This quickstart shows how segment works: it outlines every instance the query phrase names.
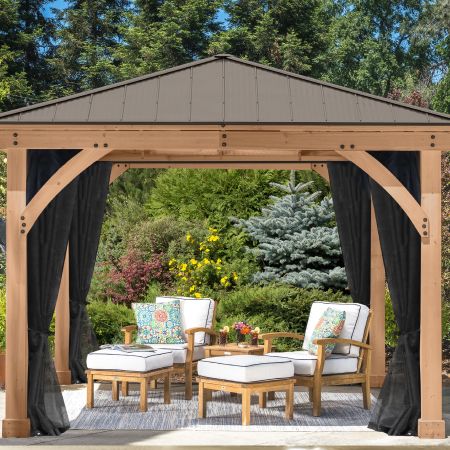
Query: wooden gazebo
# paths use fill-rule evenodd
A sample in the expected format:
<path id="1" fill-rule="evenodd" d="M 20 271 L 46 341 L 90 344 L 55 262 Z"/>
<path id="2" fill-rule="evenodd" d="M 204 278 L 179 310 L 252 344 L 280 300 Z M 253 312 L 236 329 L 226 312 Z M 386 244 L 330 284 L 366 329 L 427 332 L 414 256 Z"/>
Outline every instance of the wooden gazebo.
<path id="1" fill-rule="evenodd" d="M 351 161 L 385 189 L 405 212 L 421 237 L 421 416 L 418 429 L 420 437 L 443 438 L 445 433 L 442 416 L 441 337 L 441 152 L 450 151 L 450 116 L 360 92 L 242 60 L 229 55 L 219 55 L 120 83 L 0 114 L 0 149 L 8 153 L 7 206 L 7 337 L 6 414 L 3 424 L 3 437 L 28 437 L 30 430 L 27 408 L 28 338 L 27 315 L 27 235 L 44 209 L 77 175 L 97 161 L 114 161 L 111 182 L 128 169 L 158 167 L 281 169 L 314 170 L 327 179 L 326 161 Z M 370 339 L 374 349 L 372 368 L 372 386 L 381 386 L 385 375 L 384 332 L 384 307 L 385 277 L 376 227 L 372 227 L 371 277 L 371 307 L 374 313 L 373 330 Z M 73 158 L 57 171 L 27 205 L 26 199 L 27 149 L 80 150 Z M 421 199 L 420 204 L 389 170 L 371 155 L 370 151 L 420 151 Z M 70 382 L 68 363 L 68 276 L 63 276 L 56 313 L 56 366 L 61 384 Z"/>

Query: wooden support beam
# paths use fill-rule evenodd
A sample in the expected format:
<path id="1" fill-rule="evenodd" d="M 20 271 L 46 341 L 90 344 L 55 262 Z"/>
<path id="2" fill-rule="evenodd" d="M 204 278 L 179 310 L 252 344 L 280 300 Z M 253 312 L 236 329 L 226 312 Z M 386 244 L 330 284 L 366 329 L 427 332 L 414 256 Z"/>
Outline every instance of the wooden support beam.
<path id="1" fill-rule="evenodd" d="M 372 325 L 370 331 L 370 343 L 372 347 L 372 359 L 370 379 L 371 381 L 371 387 L 380 387 L 384 384 L 386 359 L 385 348 L 385 272 L 375 214 L 373 204 L 371 210 L 371 240 L 370 289 L 370 306 L 373 312 L 372 319 Z"/>
<path id="2" fill-rule="evenodd" d="M 328 169 L 326 162 L 322 163 L 315 163 L 311 164 L 312 168 L 312 170 L 319 174 L 320 175 L 329 183 L 330 183 L 330 179 Z"/>
<path id="3" fill-rule="evenodd" d="M 124 173 L 129 169 L 130 165 L 125 163 L 116 163 L 118 164 L 113 164 L 110 177 L 109 183 L 111 184 Z"/>
<path id="4" fill-rule="evenodd" d="M 445 438 L 445 423 L 442 418 L 442 346 L 441 323 L 441 187 L 441 157 L 440 153 L 421 151 L 421 203 L 429 218 L 431 223 L 429 236 L 421 243 L 421 313 L 420 328 L 421 332 L 420 349 L 421 384 L 421 417 L 418 423 L 418 433 L 420 438 Z"/>
<path id="5" fill-rule="evenodd" d="M 356 151 L 352 152 L 342 151 L 336 151 L 341 155 L 358 166 L 365 172 L 385 190 L 390 194 L 393 199 L 397 202 L 411 221 L 421 237 L 426 238 L 430 232 L 429 227 L 430 227 L 427 213 L 400 181 L 381 163 L 368 153 L 364 151 Z M 435 154 L 440 158 L 440 153 Z M 426 152 L 430 154 L 435 152 Z"/>
<path id="6" fill-rule="evenodd" d="M 55 310 L 55 368 L 57 373 L 59 384 L 63 385 L 67 385 L 71 384 L 71 372 L 69 366 L 69 347 L 70 325 L 69 285 L 69 249 L 67 249 L 57 302 Z"/>
<path id="7" fill-rule="evenodd" d="M 36 194 L 26 206 L 22 213 L 23 220 L 26 225 L 26 233 L 28 233 L 41 213 L 46 207 L 56 196 L 60 192 L 82 172 L 96 162 L 104 157 L 113 150 L 109 148 L 103 148 L 101 149 L 86 149 L 81 151 L 71 159 L 54 174 Z"/>
<path id="8" fill-rule="evenodd" d="M 7 301 L 6 312 L 6 405 L 5 416 L 2 423 L 2 437 L 28 437 L 30 433 L 30 422 L 27 416 L 28 368 L 28 333 L 27 302 L 27 235 L 22 225 L 23 220 L 21 214 L 26 204 L 27 151 L 23 149 L 7 150 L 7 206 L 6 237 L 7 241 L 6 282 Z"/>

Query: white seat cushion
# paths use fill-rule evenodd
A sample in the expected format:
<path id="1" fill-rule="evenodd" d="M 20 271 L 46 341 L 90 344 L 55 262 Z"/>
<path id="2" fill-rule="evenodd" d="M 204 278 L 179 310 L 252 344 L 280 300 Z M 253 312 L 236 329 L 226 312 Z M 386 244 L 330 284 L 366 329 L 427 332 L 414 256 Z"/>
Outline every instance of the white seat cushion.
<path id="1" fill-rule="evenodd" d="M 303 350 L 308 350 L 306 342 L 311 336 L 318 321 L 328 307 L 341 311 L 345 311 L 346 315 L 344 325 L 339 337 L 345 339 L 350 339 L 358 341 L 362 341 L 369 313 L 369 308 L 365 305 L 353 303 L 314 302 L 312 305 L 305 333 L 305 341 L 303 345 Z M 355 346 L 338 344 L 334 348 L 332 354 L 338 354 L 354 356 L 359 356 L 360 347 Z"/>
<path id="2" fill-rule="evenodd" d="M 181 323 L 183 331 L 187 329 L 200 327 L 207 328 L 211 328 L 213 320 L 215 304 L 213 300 L 209 298 L 198 299 L 187 297 L 156 297 L 156 303 L 160 303 L 169 302 L 178 299 L 180 300 L 181 308 Z M 210 344 L 210 337 L 203 332 L 195 333 L 195 338 L 194 340 L 195 344 Z M 187 341 L 187 336 L 184 337 Z"/>
<path id="3" fill-rule="evenodd" d="M 88 369 L 111 370 L 138 372 L 146 372 L 168 367 L 172 367 L 173 363 L 173 359 L 172 352 L 168 350 L 157 350 L 154 352 L 126 352 L 118 350 L 108 349 L 102 349 L 88 354 L 86 363 Z"/>
<path id="4" fill-rule="evenodd" d="M 186 362 L 187 350 L 187 343 L 183 344 L 152 344 L 151 346 L 156 349 L 165 350 L 171 351 L 173 355 L 173 364 L 181 364 Z M 193 360 L 196 361 L 204 358 L 205 354 L 204 346 L 200 345 L 196 345 L 194 348 Z"/>
<path id="5" fill-rule="evenodd" d="M 216 379 L 247 383 L 287 378 L 291 378 L 294 374 L 294 367 L 292 362 L 285 358 L 277 358 L 264 356 L 248 355 L 235 355 L 233 356 L 223 356 L 204 359 L 198 363 L 197 369 L 199 376 Z"/>
<path id="6" fill-rule="evenodd" d="M 294 351 L 292 352 L 272 352 L 267 354 L 267 356 L 286 359 L 292 362 L 294 366 L 295 375 L 313 375 L 314 373 L 317 361 L 317 355 L 312 355 L 306 351 Z M 351 356 L 336 354 L 331 354 L 327 359 L 326 357 L 322 374 L 331 374 L 356 373 L 358 361 L 358 356 Z"/>

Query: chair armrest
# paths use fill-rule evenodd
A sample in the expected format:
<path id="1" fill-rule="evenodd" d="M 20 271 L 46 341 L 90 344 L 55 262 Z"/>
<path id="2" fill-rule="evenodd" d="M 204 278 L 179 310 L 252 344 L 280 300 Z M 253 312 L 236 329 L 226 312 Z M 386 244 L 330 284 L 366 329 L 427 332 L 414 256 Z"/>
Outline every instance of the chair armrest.
<path id="1" fill-rule="evenodd" d="M 271 332 L 273 333 L 268 333 L 260 334 L 259 337 L 261 339 L 266 340 L 270 339 L 271 340 L 284 337 L 297 339 L 300 340 L 304 340 L 304 335 L 298 333 L 292 332 Z"/>
<path id="2" fill-rule="evenodd" d="M 124 343 L 127 344 L 131 344 L 132 342 L 132 332 L 136 330 L 137 330 L 137 325 L 129 325 L 124 327 L 120 330 L 124 333 Z"/>
<path id="3" fill-rule="evenodd" d="M 291 338 L 303 341 L 305 336 L 299 333 L 291 332 L 273 332 L 271 333 L 266 333 L 259 335 L 259 338 L 264 340 L 264 354 L 271 352 L 272 348 L 272 343 L 273 339 L 282 338 Z"/>
<path id="4" fill-rule="evenodd" d="M 318 345 L 337 344 L 352 345 L 357 346 L 364 349 L 371 350 L 372 348 L 370 345 L 362 342 L 349 339 L 337 338 L 324 338 L 320 339 L 315 339 L 312 343 Z"/>
<path id="5" fill-rule="evenodd" d="M 206 333 L 212 336 L 218 336 L 218 333 L 213 330 L 209 328 L 197 327 L 198 328 L 193 328 L 187 329 L 183 332 L 188 335 L 194 335 L 195 333 L 202 332 Z"/>

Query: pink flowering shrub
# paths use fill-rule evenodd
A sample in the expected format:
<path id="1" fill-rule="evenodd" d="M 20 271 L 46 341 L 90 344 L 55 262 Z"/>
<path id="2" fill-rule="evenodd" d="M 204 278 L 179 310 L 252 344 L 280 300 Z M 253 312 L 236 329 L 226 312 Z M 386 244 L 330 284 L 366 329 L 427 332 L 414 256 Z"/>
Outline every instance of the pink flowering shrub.
<path id="1" fill-rule="evenodd" d="M 171 276 L 167 270 L 167 263 L 162 254 L 153 254 L 147 259 L 145 258 L 135 250 L 130 250 L 120 258 L 116 266 L 112 267 L 109 271 L 106 277 L 107 295 L 114 303 L 118 303 L 130 305 L 133 302 L 138 302 L 143 300 L 149 283 L 154 282 L 158 282 L 163 286 L 167 286 L 171 284 Z"/>

